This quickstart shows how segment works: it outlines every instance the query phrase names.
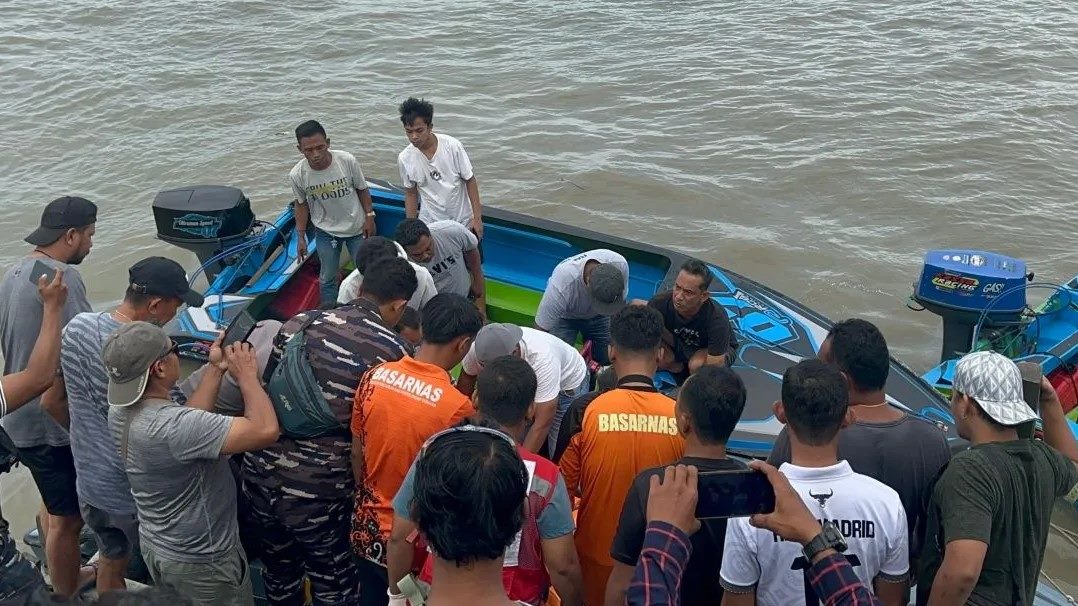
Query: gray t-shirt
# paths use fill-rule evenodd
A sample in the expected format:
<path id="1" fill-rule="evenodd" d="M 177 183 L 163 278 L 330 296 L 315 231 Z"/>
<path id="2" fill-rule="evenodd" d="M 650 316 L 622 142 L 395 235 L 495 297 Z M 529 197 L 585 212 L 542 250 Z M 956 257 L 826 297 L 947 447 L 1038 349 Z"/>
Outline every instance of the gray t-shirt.
<path id="1" fill-rule="evenodd" d="M 625 279 L 625 288 L 622 295 L 623 300 L 627 295 L 629 268 L 625 257 L 618 253 L 607 249 L 594 249 L 574 256 L 564 260 L 557 265 L 547 283 L 535 317 L 535 324 L 546 330 L 554 329 L 560 319 L 588 319 L 599 315 L 593 307 L 593 300 L 583 280 L 584 268 L 589 261 L 596 261 L 603 264 L 612 264 L 621 272 Z"/>
<path id="2" fill-rule="evenodd" d="M 921 418 L 906 414 L 899 420 L 887 423 L 870 423 L 857 421 L 839 432 L 838 457 L 847 461 L 855 472 L 878 480 L 897 492 L 905 510 L 909 532 L 910 560 L 915 559 L 920 552 L 924 530 L 927 506 L 933 486 L 941 470 L 950 461 L 950 451 L 944 431 L 934 424 Z M 776 466 L 792 461 L 788 428 L 783 428 L 767 461 Z"/>
<path id="3" fill-rule="evenodd" d="M 368 188 L 361 167 L 353 155 L 347 152 L 332 150 L 333 159 L 328 167 L 319 171 L 312 170 L 307 159 L 300 160 L 290 172 L 289 181 L 298 203 L 309 205 L 310 219 L 316 227 L 334 236 L 347 237 L 359 235 L 366 218 L 360 204 L 357 192 Z"/>
<path id="4" fill-rule="evenodd" d="M 455 221 L 443 220 L 428 224 L 433 242 L 433 257 L 429 262 L 421 264 L 431 272 L 438 293 L 453 293 L 463 296 L 468 296 L 471 285 L 471 277 L 465 262 L 464 253 L 477 249 L 478 239 L 471 231 Z"/>
<path id="5" fill-rule="evenodd" d="M 52 267 L 64 269 L 64 282 L 68 289 L 67 299 L 63 313 L 63 325 L 78 313 L 91 311 L 80 274 L 75 268 L 48 258 L 26 257 L 18 261 L 0 280 L 0 345 L 4 359 L 3 375 L 24 371 L 39 335 L 43 312 L 43 306 L 36 284 L 30 282 L 29 274 L 36 262 L 41 261 Z M 9 435 L 16 446 L 23 448 L 45 445 L 62 446 L 69 444 L 68 432 L 39 407 L 39 398 L 29 402 L 19 409 L 4 417 L 0 424 Z"/>
<path id="6" fill-rule="evenodd" d="M 137 506 L 142 544 L 160 557 L 177 562 L 199 563 L 207 561 L 238 546 L 238 530 L 235 480 L 221 451 L 234 418 L 180 405 L 168 400 L 148 399 L 129 407 L 110 407 L 109 426 L 116 447 L 121 446 L 125 423 L 131 415 L 125 468 Z"/>
<path id="7" fill-rule="evenodd" d="M 136 510 L 129 484 L 108 427 L 109 406 L 107 400 L 108 376 L 103 365 L 101 354 L 105 341 L 121 324 L 108 313 L 79 313 L 68 323 L 63 332 L 60 362 L 68 399 L 71 447 L 76 471 L 76 485 L 80 501 L 114 514 L 135 514 Z"/>

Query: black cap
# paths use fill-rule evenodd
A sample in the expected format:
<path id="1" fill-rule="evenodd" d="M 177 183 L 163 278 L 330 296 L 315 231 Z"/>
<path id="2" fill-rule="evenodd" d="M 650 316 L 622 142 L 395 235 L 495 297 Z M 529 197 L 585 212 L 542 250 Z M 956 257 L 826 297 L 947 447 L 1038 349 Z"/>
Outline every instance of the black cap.
<path id="1" fill-rule="evenodd" d="M 162 257 L 149 257 L 138 262 L 129 269 L 129 288 L 138 293 L 158 296 L 178 298 L 191 307 L 201 307 L 204 302 L 203 296 L 189 288 L 187 275 L 181 266 L 175 261 Z"/>
<path id="2" fill-rule="evenodd" d="M 25 241 L 36 246 L 47 246 L 55 242 L 69 229 L 86 227 L 96 222 L 97 214 L 97 206 L 85 198 L 74 196 L 64 196 L 49 203 L 43 211 L 39 228 L 26 237 Z"/>

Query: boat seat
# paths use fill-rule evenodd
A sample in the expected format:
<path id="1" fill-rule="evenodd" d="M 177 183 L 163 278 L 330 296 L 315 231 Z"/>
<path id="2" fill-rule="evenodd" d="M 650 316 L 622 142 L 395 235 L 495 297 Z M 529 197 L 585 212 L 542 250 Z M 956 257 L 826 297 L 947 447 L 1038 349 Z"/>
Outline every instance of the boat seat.
<path id="1" fill-rule="evenodd" d="M 541 296 L 541 292 L 496 280 L 491 279 L 486 281 L 486 298 L 489 320 L 493 322 L 502 322 L 515 324 L 521 326 L 533 326 L 535 311 L 538 307 Z"/>

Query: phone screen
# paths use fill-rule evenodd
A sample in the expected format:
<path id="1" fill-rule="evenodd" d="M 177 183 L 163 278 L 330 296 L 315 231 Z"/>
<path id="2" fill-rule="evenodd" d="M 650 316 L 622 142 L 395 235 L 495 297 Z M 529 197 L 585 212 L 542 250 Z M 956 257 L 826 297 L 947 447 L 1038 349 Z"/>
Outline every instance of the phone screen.
<path id="1" fill-rule="evenodd" d="M 41 260 L 37 260 L 34 265 L 29 275 L 29 280 L 32 284 L 37 285 L 40 277 L 44 274 L 47 278 L 50 282 L 55 277 L 56 269 Z"/>
<path id="2" fill-rule="evenodd" d="M 727 471 L 699 472 L 698 477 L 698 501 L 696 511 L 696 517 L 701 519 L 718 518 L 743 517 L 758 513 L 769 513 L 775 510 L 775 496 L 774 489 L 764 474 L 751 470 L 743 471 Z"/>
<path id="3" fill-rule="evenodd" d="M 257 321 L 253 314 L 246 310 L 244 310 L 237 315 L 228 326 L 225 332 L 222 343 L 223 347 L 245 340 L 253 330 Z"/>

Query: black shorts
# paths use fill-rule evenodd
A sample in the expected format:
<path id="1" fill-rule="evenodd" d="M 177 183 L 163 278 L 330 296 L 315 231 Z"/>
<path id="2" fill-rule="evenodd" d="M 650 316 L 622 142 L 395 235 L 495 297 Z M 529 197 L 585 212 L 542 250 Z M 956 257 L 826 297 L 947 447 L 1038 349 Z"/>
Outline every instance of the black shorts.
<path id="1" fill-rule="evenodd" d="M 70 517 L 81 516 L 76 487 L 76 471 L 70 446 L 55 446 L 44 445 L 17 449 L 19 460 L 29 469 L 41 495 L 47 512 L 55 516 Z"/>
<path id="2" fill-rule="evenodd" d="M 81 506 L 81 513 L 84 521 L 93 534 L 102 556 L 111 560 L 119 560 L 129 558 L 138 551 L 138 523 L 136 514 L 116 514 L 105 511 L 83 502 Z"/>

